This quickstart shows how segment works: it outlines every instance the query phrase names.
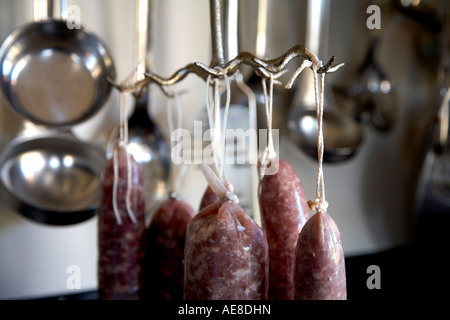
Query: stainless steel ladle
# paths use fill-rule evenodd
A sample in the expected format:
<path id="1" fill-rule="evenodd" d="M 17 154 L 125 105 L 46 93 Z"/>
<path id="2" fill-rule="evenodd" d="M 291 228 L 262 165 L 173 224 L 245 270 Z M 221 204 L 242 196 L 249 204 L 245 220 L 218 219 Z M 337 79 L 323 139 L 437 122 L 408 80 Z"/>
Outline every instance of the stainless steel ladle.
<path id="1" fill-rule="evenodd" d="M 106 160 L 102 149 L 89 143 L 77 139 L 71 132 L 65 131 L 49 130 L 25 121 L 18 135 L 4 147 L 0 156 L 0 183 L 1 194 L 4 202 L 19 213 L 32 220 L 49 225 L 69 225 L 84 221 L 94 216 L 99 205 L 100 189 L 100 179 Z"/>
<path id="2" fill-rule="evenodd" d="M 99 38 L 82 25 L 70 29 L 68 22 L 51 16 L 53 5 L 53 0 L 35 0 L 35 7 L 44 6 L 48 8 L 48 12 L 35 10 L 35 21 L 19 28 L 9 35 L 0 48 L 0 88 L 12 108 L 20 115 L 28 120 L 40 125 L 55 127 L 68 127 L 83 122 L 98 112 L 103 106 L 113 88 L 107 78 L 115 79 L 115 69 L 111 55 L 108 49 Z M 61 0 L 61 17 L 66 16 L 67 5 L 66 0 Z"/>

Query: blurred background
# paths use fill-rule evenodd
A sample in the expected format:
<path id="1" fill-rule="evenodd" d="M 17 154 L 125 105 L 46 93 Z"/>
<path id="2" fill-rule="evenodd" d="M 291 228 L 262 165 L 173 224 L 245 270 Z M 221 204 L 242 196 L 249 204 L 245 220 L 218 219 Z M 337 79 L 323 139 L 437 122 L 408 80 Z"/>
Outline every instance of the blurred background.
<path id="1" fill-rule="evenodd" d="M 351 148 L 350 157 L 334 158 L 331 149 L 324 167 L 326 195 L 330 206 L 328 211 L 339 227 L 347 260 L 350 299 L 360 291 L 369 296 L 403 293 L 412 294 L 410 288 L 421 288 L 418 281 L 411 281 L 422 261 L 420 254 L 439 261 L 441 240 L 440 235 L 449 221 L 450 207 L 450 162 L 448 147 L 448 103 L 442 103 L 449 84 L 445 71 L 448 67 L 449 31 L 449 6 L 446 1 L 430 0 L 389 0 L 377 1 L 333 0 L 328 4 L 329 14 L 323 17 L 319 58 L 326 62 L 331 55 L 336 56 L 336 62 L 345 62 L 345 66 L 326 77 L 326 93 L 331 112 L 324 124 L 330 123 L 330 137 L 324 141 L 331 147 Z M 37 298 L 96 291 L 97 237 L 97 216 L 75 224 L 56 226 L 34 221 L 22 215 L 3 200 L 0 204 L 0 299 Z M 211 59 L 211 39 L 208 0 L 155 0 L 152 15 L 152 59 L 151 71 L 162 76 L 169 76 L 177 69 L 195 61 L 209 63 Z M 136 1 L 114 0 L 69 0 L 67 4 L 80 8 L 81 23 L 102 39 L 111 52 L 115 64 L 117 82 L 125 79 L 135 67 Z M 317 160 L 298 138 L 299 116 L 302 104 L 306 104 L 304 92 L 311 75 L 310 70 L 305 70 L 290 91 L 277 86 L 274 110 L 274 127 L 280 129 L 279 155 L 294 167 L 301 180 L 308 200 L 315 197 Z M 312 41 L 307 36 L 313 23 L 308 18 L 308 0 L 267 0 L 266 45 L 262 54 L 268 58 L 278 57 L 290 47 Z M 94 144 L 106 152 L 108 142 L 119 120 L 119 100 L 117 91 L 113 90 L 106 103 L 95 116 L 71 128 L 77 138 Z M 183 110 L 183 127 L 192 130 L 194 121 L 204 118 L 205 82 L 193 74 L 175 86 L 179 90 L 188 90 L 180 99 Z M 18 27 L 33 21 L 33 0 L 0 0 L 0 44 Z M 239 0 L 239 51 L 257 52 L 258 0 Z M 23 121 L 2 96 L 0 100 L 0 151 L 19 133 Z M 189 166 L 179 193 L 196 209 L 207 184 L 198 166 Z M 167 99 L 158 87 L 150 86 L 149 114 L 162 133 L 165 140 L 169 139 L 166 113 Z M 365 284 L 367 266 L 380 265 L 382 276 L 382 289 L 378 292 L 368 290 Z M 68 289 L 68 266 L 77 265 L 81 273 L 81 289 Z M 380 8 L 380 29 L 370 29 L 368 20 L 374 12 L 366 10 L 373 4 Z M 349 141 L 338 139 L 343 131 L 351 128 Z M 289 75 L 298 66 L 294 60 L 288 65 Z M 127 99 L 131 114 L 133 100 Z M 265 122 L 260 120 L 258 126 L 265 129 Z M 430 263 L 420 272 L 427 272 Z M 336 114 L 340 120 L 333 124 Z M 8 196 L 3 189 L 3 199 Z"/>

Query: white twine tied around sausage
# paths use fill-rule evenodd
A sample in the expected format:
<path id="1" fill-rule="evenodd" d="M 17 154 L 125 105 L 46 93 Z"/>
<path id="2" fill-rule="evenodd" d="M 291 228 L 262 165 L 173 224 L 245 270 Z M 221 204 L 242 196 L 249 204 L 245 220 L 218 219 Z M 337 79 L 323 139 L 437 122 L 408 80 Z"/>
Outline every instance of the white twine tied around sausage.
<path id="1" fill-rule="evenodd" d="M 128 216 L 133 223 L 137 223 L 136 217 L 131 207 L 131 194 L 132 178 L 131 155 L 128 151 L 127 147 L 128 143 L 128 121 L 126 105 L 126 92 L 133 90 L 128 85 L 137 75 L 138 65 L 125 79 L 120 85 L 121 88 L 119 94 L 119 137 L 117 142 L 119 147 L 125 152 L 127 165 L 127 186 L 125 202 Z M 113 200 L 113 209 L 118 226 L 122 224 L 122 220 L 118 206 L 118 194 L 119 172 L 119 166 L 118 151 L 113 147 Z"/>
<path id="2" fill-rule="evenodd" d="M 324 97 L 325 73 L 321 73 L 320 96 L 319 93 L 319 83 L 317 75 L 318 75 L 317 71 L 322 65 L 322 61 L 315 61 L 312 65 L 313 74 L 314 80 L 314 86 L 316 109 L 316 114 L 318 125 L 318 142 L 317 146 L 318 152 L 318 170 L 316 186 L 316 199 L 308 201 L 308 205 L 312 211 L 316 210 L 317 212 L 322 211 L 326 211 L 328 207 L 328 204 L 325 199 L 325 190 L 323 170 L 323 155 L 324 151 L 323 128 L 323 113 Z"/>
<path id="3" fill-rule="evenodd" d="M 167 103 L 167 115 L 168 127 L 170 135 L 170 144 L 171 150 L 175 150 L 175 141 L 178 141 L 180 136 L 180 131 L 178 130 L 182 128 L 182 109 L 179 94 L 175 92 L 173 95 L 174 98 L 169 99 Z M 182 184 L 184 173 L 187 168 L 186 164 L 180 164 L 176 165 L 172 163 L 170 171 L 169 182 L 169 196 L 172 198 L 177 198 L 180 185 Z M 176 109 L 172 109 L 172 100 L 175 100 Z M 176 127 L 174 117 L 175 111 L 177 115 L 176 123 Z"/>
<path id="4" fill-rule="evenodd" d="M 275 150 L 273 139 L 272 121 L 273 115 L 273 87 L 274 81 L 272 72 L 270 73 L 269 84 L 269 93 L 267 93 L 266 79 L 262 79 L 262 85 L 265 105 L 266 123 L 268 134 L 267 145 L 261 155 L 260 160 L 260 165 L 259 170 L 260 180 L 264 177 L 265 171 L 269 163 L 274 166 L 274 162 L 270 162 L 278 156 Z"/>
<path id="5" fill-rule="evenodd" d="M 127 169 L 127 185 L 126 198 L 125 200 L 127 213 L 129 217 L 133 223 L 137 223 L 137 220 L 133 211 L 131 207 L 131 191 L 132 179 L 131 156 L 127 149 L 128 139 L 128 122 L 127 120 L 125 92 L 119 92 L 120 108 L 120 119 L 119 134 L 118 147 L 124 150 L 126 155 Z M 122 224 L 122 220 L 118 206 L 118 201 L 119 165 L 118 152 L 116 148 L 114 148 L 113 153 L 113 201 L 113 209 L 115 216 L 117 224 L 120 225 Z"/>
<path id="6" fill-rule="evenodd" d="M 273 88 L 274 84 L 281 85 L 281 82 L 275 79 L 283 75 L 288 70 L 283 70 L 275 75 L 272 73 L 270 73 L 269 80 L 269 91 L 267 91 L 267 86 L 266 81 L 268 80 L 264 78 L 261 80 L 264 98 L 265 107 L 266 123 L 268 134 L 267 145 L 262 153 L 260 157 L 259 166 L 259 170 L 260 180 L 264 177 L 265 171 L 269 163 L 272 165 L 276 165 L 278 163 L 270 161 L 278 157 L 274 146 L 273 135 Z M 312 67 L 313 62 L 305 59 L 302 63 L 300 67 L 295 71 L 289 80 L 285 87 L 290 90 L 295 80 L 302 71 L 307 67 Z"/>
<path id="7" fill-rule="evenodd" d="M 213 101 L 210 97 L 210 87 L 211 75 L 209 75 L 206 81 L 206 106 L 210 128 L 212 155 L 212 163 L 206 163 L 203 161 L 200 167 L 209 185 L 215 194 L 221 198 L 221 201 L 230 200 L 238 203 L 239 201 L 238 197 L 233 192 L 233 185 L 225 179 L 224 175 L 225 143 L 226 125 L 231 96 L 229 78 L 224 70 L 220 67 L 216 67 L 223 75 L 226 85 L 226 103 L 224 107 L 223 121 L 221 130 L 219 85 L 220 85 L 219 79 L 214 79 L 213 94 L 214 92 Z"/>

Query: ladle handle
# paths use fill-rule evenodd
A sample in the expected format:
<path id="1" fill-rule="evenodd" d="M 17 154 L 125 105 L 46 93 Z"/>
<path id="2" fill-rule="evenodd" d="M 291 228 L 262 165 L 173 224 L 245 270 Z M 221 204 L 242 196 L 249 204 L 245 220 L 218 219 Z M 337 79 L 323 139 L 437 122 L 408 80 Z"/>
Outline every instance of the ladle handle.
<path id="1" fill-rule="evenodd" d="M 67 0 L 60 0 L 60 16 L 62 20 L 67 20 L 68 18 L 68 9 Z"/>
<path id="2" fill-rule="evenodd" d="M 269 7 L 268 0 L 259 0 L 258 3 L 257 25 L 256 46 L 256 56 L 264 59 L 267 54 L 267 46 L 268 14 Z"/>
<path id="3" fill-rule="evenodd" d="M 53 17 L 54 0 L 34 0 L 34 21 L 38 22 Z"/>
<path id="4" fill-rule="evenodd" d="M 238 44 L 238 0 L 225 0 L 225 26 L 224 30 L 225 36 L 225 40 L 224 44 L 225 48 L 225 60 L 228 61 L 234 58 L 238 55 L 239 51 Z"/>
<path id="5" fill-rule="evenodd" d="M 56 10 L 55 5 L 55 0 L 34 0 L 34 21 L 39 22 L 48 19 L 56 18 L 55 11 Z M 61 19 L 67 20 L 68 14 L 68 9 L 67 0 L 59 0 L 59 9 L 60 9 L 58 13 Z"/>
<path id="6" fill-rule="evenodd" d="M 308 0 L 307 5 L 307 11 L 305 45 L 320 59 L 327 56 L 328 44 L 330 9 L 331 4 L 329 0 Z M 309 77 L 303 81 L 299 81 L 299 99 L 295 99 L 300 104 L 308 106 L 312 106 L 315 104 L 314 85 L 313 77 Z"/>
<path id="7" fill-rule="evenodd" d="M 212 56 L 211 67 L 219 66 L 223 66 L 225 64 L 224 51 L 223 33 L 222 28 L 222 11 L 221 0 L 209 0 L 210 10 L 210 22 L 211 26 L 212 46 Z"/>
<path id="8" fill-rule="evenodd" d="M 136 38 L 137 40 L 135 50 L 135 65 L 137 65 L 137 81 L 141 80 L 145 78 L 144 73 L 150 71 L 152 64 L 152 59 L 153 59 L 151 47 L 151 43 L 152 17 L 154 6 L 152 0 L 137 0 L 136 5 L 136 26 L 135 24 Z"/>

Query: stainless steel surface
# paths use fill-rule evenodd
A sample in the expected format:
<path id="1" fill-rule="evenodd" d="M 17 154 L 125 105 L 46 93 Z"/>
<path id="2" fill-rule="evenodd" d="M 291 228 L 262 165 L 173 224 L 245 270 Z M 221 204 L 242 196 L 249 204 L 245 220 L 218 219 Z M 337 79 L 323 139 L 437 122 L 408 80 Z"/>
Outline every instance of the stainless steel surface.
<path id="1" fill-rule="evenodd" d="M 14 31 L 4 42 L 0 50 L 1 76 L 0 88 L 12 107 L 23 117 L 37 124 L 55 127 L 67 127 L 87 120 L 99 111 L 106 101 L 111 90 L 111 86 L 107 78 L 115 79 L 115 69 L 110 52 L 100 39 L 84 27 L 69 29 L 66 22 L 59 20 L 48 19 L 43 21 L 30 23 Z"/>
<path id="2" fill-rule="evenodd" d="M 22 134 L 15 138 L 4 148 L 0 158 L 0 178 L 2 183 L 4 199 L 11 207 L 30 219 L 46 224 L 57 225 L 65 225 L 81 222 L 95 215 L 98 206 L 100 190 L 100 179 L 106 160 L 103 151 L 85 142 L 80 141 L 68 132 L 59 132 L 44 130 L 39 130 L 30 135 Z"/>
<path id="3" fill-rule="evenodd" d="M 356 152 L 363 140 L 363 132 L 360 124 L 355 121 L 349 116 L 336 107 L 334 98 L 329 91 L 325 88 L 324 99 L 323 121 L 324 155 L 323 160 L 326 162 L 333 162 L 346 160 L 352 157 Z M 291 109 L 288 115 L 287 125 L 290 132 L 291 140 L 302 150 L 313 158 L 317 158 L 317 136 L 318 130 L 315 101 L 314 80 L 311 75 L 307 75 L 307 77 L 298 82 L 298 89 Z M 319 58 L 323 55 L 327 54 L 329 28 L 330 6 L 330 0 L 309 0 L 308 4 L 306 34 L 306 44 L 312 51 L 317 53 Z"/>

